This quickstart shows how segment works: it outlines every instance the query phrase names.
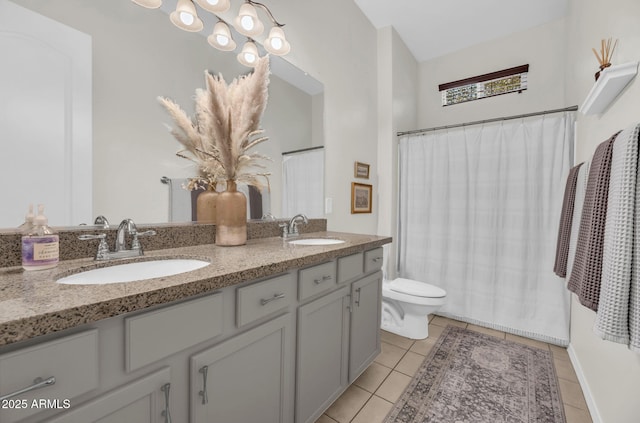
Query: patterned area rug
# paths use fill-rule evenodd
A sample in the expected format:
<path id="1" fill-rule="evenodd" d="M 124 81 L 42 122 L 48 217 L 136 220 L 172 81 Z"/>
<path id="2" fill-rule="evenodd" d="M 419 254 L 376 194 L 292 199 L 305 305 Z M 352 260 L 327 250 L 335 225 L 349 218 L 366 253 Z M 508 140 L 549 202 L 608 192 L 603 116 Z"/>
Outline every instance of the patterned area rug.
<path id="1" fill-rule="evenodd" d="M 551 352 L 505 340 L 454 326 L 448 325 L 408 386 L 386 418 L 384 423 L 566 423 Z"/>

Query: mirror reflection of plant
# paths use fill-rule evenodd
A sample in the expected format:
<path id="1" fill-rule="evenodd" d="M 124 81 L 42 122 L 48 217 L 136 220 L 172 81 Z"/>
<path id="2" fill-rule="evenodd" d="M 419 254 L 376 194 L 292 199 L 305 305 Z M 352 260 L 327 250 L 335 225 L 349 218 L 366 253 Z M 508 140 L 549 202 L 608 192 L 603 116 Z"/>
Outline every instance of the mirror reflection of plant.
<path id="1" fill-rule="evenodd" d="M 270 173 L 262 171 L 266 168 L 261 161 L 271 159 L 259 153 L 247 151 L 269 138 L 261 136 L 263 130 L 259 128 L 260 119 L 265 109 L 268 97 L 269 72 L 269 56 L 259 59 L 252 73 L 238 77 L 228 85 L 220 75 L 215 76 L 205 71 L 206 89 L 196 89 L 195 104 L 195 116 L 191 119 L 182 108 L 168 98 L 158 97 L 158 101 L 167 110 L 174 121 L 175 125 L 170 132 L 185 148 L 176 154 L 197 164 L 200 175 L 190 179 L 187 189 L 196 189 L 204 184 L 213 185 L 221 181 L 231 180 L 256 186 L 261 189 L 265 180 L 268 187 Z"/>

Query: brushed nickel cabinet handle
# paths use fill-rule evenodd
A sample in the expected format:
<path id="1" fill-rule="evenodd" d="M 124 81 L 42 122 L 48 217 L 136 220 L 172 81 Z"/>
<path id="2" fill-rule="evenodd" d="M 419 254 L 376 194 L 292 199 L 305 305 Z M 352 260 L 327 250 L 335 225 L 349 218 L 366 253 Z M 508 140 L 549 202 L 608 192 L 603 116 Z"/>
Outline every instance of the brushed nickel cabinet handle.
<path id="1" fill-rule="evenodd" d="M 0 397 L 0 401 L 12 398 L 31 391 L 36 390 L 48 386 L 54 385 L 56 381 L 54 376 L 48 378 L 43 380 L 43 379 L 39 377 L 34 380 L 32 385 L 19 390 L 14 392 Z"/>
<path id="2" fill-rule="evenodd" d="M 203 390 L 199 391 L 199 394 L 202 398 L 202 405 L 204 405 L 208 403 L 207 382 L 208 370 L 208 366 L 204 366 L 198 371 L 203 374 Z"/>
<path id="3" fill-rule="evenodd" d="M 264 306 L 265 305 L 271 302 L 276 300 L 285 298 L 285 294 L 283 293 L 277 293 L 273 295 L 273 297 L 266 299 L 261 299 L 260 303 Z"/>
<path id="4" fill-rule="evenodd" d="M 332 276 L 328 275 L 325 275 L 324 277 L 323 275 L 321 279 L 314 279 L 314 283 L 317 285 L 321 283 L 332 279 Z"/>
<path id="5" fill-rule="evenodd" d="M 171 423 L 170 407 L 169 402 L 170 404 L 170 383 L 166 383 L 166 384 L 162 386 L 161 390 L 164 392 L 165 396 L 165 410 L 161 412 L 163 413 L 161 414 L 165 419 L 165 423 Z"/>

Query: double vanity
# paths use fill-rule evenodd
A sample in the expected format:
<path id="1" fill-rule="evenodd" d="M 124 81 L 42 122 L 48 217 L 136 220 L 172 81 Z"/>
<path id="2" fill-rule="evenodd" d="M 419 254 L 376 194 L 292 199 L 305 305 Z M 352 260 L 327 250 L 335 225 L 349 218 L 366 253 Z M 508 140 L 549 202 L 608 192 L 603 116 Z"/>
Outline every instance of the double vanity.
<path id="1" fill-rule="evenodd" d="M 221 247 L 205 244 L 147 250 L 144 257 L 100 263 L 88 258 L 65 260 L 55 269 L 26 273 L 16 266 L 0 267 L 0 422 L 136 422 L 313 423 L 364 370 L 380 352 L 379 325 L 380 321 L 382 246 L 392 241 L 387 237 L 321 231 L 303 234 L 292 240 L 276 236 L 254 237 L 241 247 Z M 115 274 L 109 266 L 147 261 L 134 281 L 103 284 L 105 278 Z M 182 263 L 199 263 L 195 269 L 176 274 L 154 273 L 163 260 L 178 260 Z M 95 279 L 69 282 L 102 271 Z"/>

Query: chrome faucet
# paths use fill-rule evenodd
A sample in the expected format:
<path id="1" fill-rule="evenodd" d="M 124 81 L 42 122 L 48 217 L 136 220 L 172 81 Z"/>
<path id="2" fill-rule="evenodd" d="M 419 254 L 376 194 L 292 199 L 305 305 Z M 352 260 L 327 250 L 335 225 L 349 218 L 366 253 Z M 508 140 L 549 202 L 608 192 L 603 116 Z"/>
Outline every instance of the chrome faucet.
<path id="1" fill-rule="evenodd" d="M 139 241 L 139 237 L 146 236 L 156 235 L 156 231 L 150 230 L 143 232 L 138 232 L 137 227 L 132 219 L 124 219 L 120 224 L 117 230 L 114 251 L 110 251 L 106 239 L 106 233 L 96 234 L 85 234 L 78 237 L 81 240 L 99 239 L 100 240 L 95 258 L 95 260 L 100 261 L 122 258 L 142 256 L 144 254 L 142 246 Z M 126 249 L 126 235 L 133 236 L 130 249 Z"/>
<path id="2" fill-rule="evenodd" d="M 117 230 L 114 252 L 126 251 L 126 234 L 133 235 L 137 234 L 137 227 L 132 219 L 124 219 L 120 224 Z"/>
<path id="3" fill-rule="evenodd" d="M 276 219 L 276 218 L 272 213 L 268 212 L 264 214 L 263 214 L 261 218 L 261 220 L 268 220 L 275 221 Z"/>
<path id="4" fill-rule="evenodd" d="M 108 219 L 104 216 L 102 215 L 98 215 L 100 216 L 97 216 L 94 222 L 94 225 L 101 226 L 104 228 L 102 229 L 109 229 L 109 223 Z"/>
<path id="5" fill-rule="evenodd" d="M 303 214 L 298 214 L 290 219 L 289 223 L 283 223 L 279 225 L 282 229 L 282 237 L 284 238 L 295 237 L 299 235 L 298 226 L 298 220 L 302 220 L 304 224 L 308 224 L 308 218 Z"/>

